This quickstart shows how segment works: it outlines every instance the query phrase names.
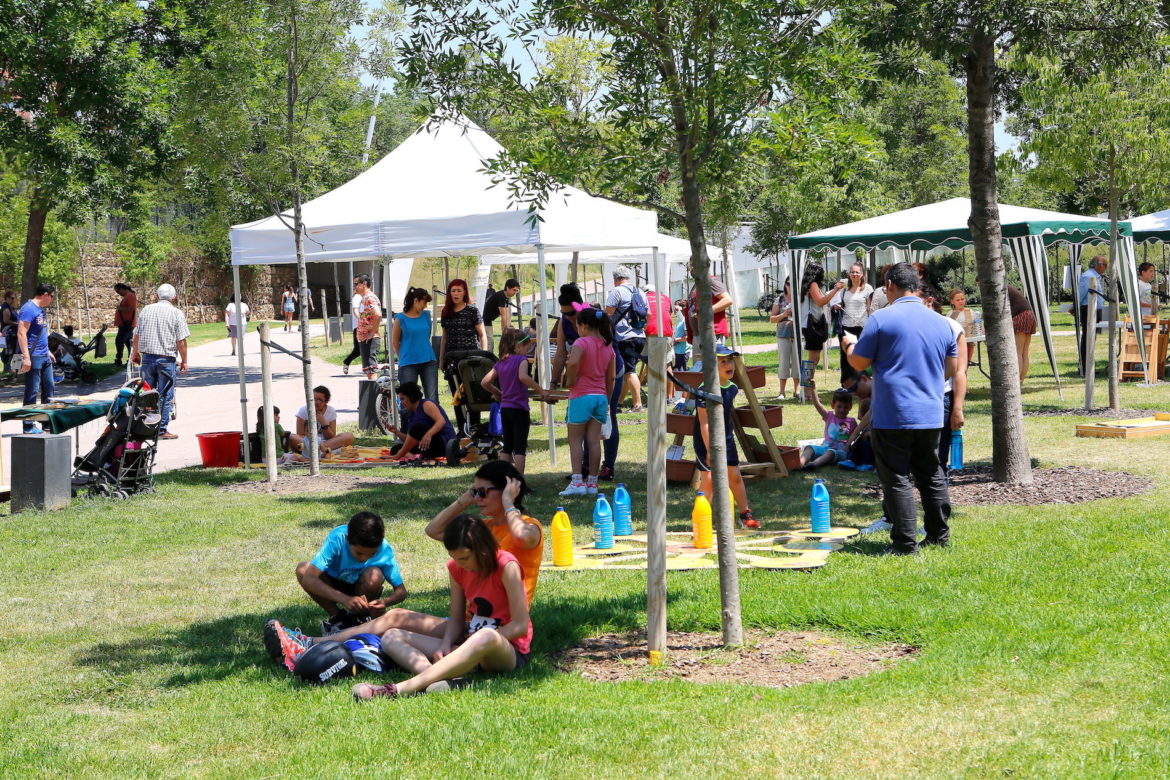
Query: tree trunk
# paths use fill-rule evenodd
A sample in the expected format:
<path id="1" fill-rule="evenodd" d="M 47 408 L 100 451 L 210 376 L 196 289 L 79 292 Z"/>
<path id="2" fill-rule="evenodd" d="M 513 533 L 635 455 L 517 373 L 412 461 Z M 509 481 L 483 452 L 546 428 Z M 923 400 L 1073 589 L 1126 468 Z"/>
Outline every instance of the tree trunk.
<path id="1" fill-rule="evenodd" d="M 21 288 L 23 301 L 34 297 L 35 289 L 39 281 L 39 268 L 41 259 L 45 225 L 47 220 L 48 210 L 41 202 L 41 190 L 36 187 L 31 198 L 27 225 Z"/>
<path id="2" fill-rule="evenodd" d="M 309 309 L 311 304 L 304 251 L 304 233 L 302 209 L 301 177 L 295 149 L 297 145 L 296 110 L 299 99 L 299 27 L 295 0 L 289 4 L 289 38 L 287 58 L 286 111 L 286 140 L 291 158 L 290 167 L 290 186 L 293 202 L 293 223 L 299 290 L 302 368 L 307 415 L 306 426 L 306 444 L 301 445 L 310 449 L 310 476 L 320 476 L 320 446 L 314 400 L 312 371 Z"/>
<path id="3" fill-rule="evenodd" d="M 1109 184 L 1110 248 L 1110 260 L 1105 293 L 1108 297 L 1109 322 L 1108 327 L 1108 391 L 1109 405 L 1112 410 L 1120 410 L 1119 391 L 1119 380 L 1117 340 L 1117 322 L 1119 318 L 1119 252 L 1118 235 L 1119 195 L 1116 184 L 1116 150 L 1111 144 L 1109 156 Z M 1142 323 L 1140 307 L 1138 313 L 1130 312 L 1136 338 L 1142 338 Z"/>
<path id="4" fill-rule="evenodd" d="M 707 402 L 707 413 L 709 440 L 709 464 L 711 469 L 712 489 L 710 499 L 718 543 L 718 559 L 720 574 L 721 619 L 723 642 L 729 646 L 743 645 L 743 640 L 738 570 L 726 459 L 726 434 L 722 410 L 712 402 Z M 720 386 L 713 325 L 713 311 L 710 280 L 710 259 L 707 255 L 699 189 L 692 163 L 688 134 L 681 131 L 678 135 L 682 173 L 682 192 L 685 220 L 692 251 L 692 272 L 697 291 L 698 317 L 697 330 L 705 389 L 718 395 Z"/>
<path id="5" fill-rule="evenodd" d="M 984 317 L 991 380 L 993 476 L 997 482 L 1028 484 L 1032 483 L 1032 473 L 1023 424 L 1019 374 L 1005 280 L 1005 268 L 1002 253 L 1002 234 L 997 202 L 997 177 L 994 134 L 995 110 L 994 103 L 996 68 L 994 35 L 976 32 L 970 54 L 966 57 L 969 170 L 969 181 L 972 209 L 969 225 L 971 230 Z"/>

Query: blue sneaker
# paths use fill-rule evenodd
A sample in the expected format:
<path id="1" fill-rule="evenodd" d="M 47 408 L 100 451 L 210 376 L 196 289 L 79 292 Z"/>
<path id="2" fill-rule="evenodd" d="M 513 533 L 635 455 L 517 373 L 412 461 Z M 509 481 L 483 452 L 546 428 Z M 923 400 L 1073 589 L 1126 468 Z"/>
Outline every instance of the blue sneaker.
<path id="1" fill-rule="evenodd" d="M 868 464 L 863 464 L 856 467 L 857 472 L 867 472 L 875 470 L 875 466 Z"/>
<path id="2" fill-rule="evenodd" d="M 838 461 L 837 465 L 841 468 L 849 470 L 854 470 L 859 468 L 849 459 Z"/>

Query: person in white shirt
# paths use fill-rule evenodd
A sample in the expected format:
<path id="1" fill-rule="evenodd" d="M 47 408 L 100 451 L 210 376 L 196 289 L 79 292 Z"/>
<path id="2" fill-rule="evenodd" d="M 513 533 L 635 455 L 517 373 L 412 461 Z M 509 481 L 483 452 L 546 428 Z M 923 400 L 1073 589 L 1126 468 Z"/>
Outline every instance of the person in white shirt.
<path id="1" fill-rule="evenodd" d="M 331 451 L 353 444 L 355 440 L 354 434 L 350 432 L 338 433 L 336 429 L 337 421 L 337 412 L 328 402 L 331 397 L 331 392 L 326 386 L 317 386 L 313 392 L 317 433 L 316 437 L 322 458 L 328 456 Z M 308 431 L 308 406 L 302 406 L 296 413 L 296 432 L 288 434 L 290 450 L 304 454 L 304 446 L 312 441 Z"/>
<path id="2" fill-rule="evenodd" d="M 227 305 L 225 312 L 225 319 L 231 342 L 231 355 L 235 357 L 237 345 L 237 338 L 242 339 L 246 329 L 248 319 L 250 312 L 250 308 L 245 299 L 241 296 L 239 305 L 242 312 L 243 322 L 238 324 L 236 321 L 237 309 L 234 300 Z M 242 350 L 242 341 L 240 349 Z"/>
<path id="3" fill-rule="evenodd" d="M 1145 262 L 1138 267 L 1138 296 L 1142 317 L 1155 316 L 1157 312 L 1157 307 L 1154 302 L 1153 283 L 1156 273 L 1156 268 L 1153 263 Z"/>

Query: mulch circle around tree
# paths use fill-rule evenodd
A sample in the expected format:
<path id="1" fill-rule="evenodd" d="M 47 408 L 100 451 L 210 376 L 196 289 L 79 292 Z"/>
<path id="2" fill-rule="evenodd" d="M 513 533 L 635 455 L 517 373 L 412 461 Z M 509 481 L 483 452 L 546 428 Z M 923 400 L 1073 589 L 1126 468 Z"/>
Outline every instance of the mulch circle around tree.
<path id="1" fill-rule="evenodd" d="M 971 505 L 1032 505 L 1081 503 L 1100 499 L 1128 497 L 1149 491 L 1155 486 L 1151 480 L 1125 472 L 1099 470 L 1075 466 L 1033 470 L 1033 485 L 1000 484 L 994 481 L 991 467 L 986 465 L 971 465 L 949 476 L 949 492 L 951 503 L 956 506 Z M 862 492 L 880 498 L 880 486 L 868 484 Z"/>
<path id="2" fill-rule="evenodd" d="M 603 682 L 681 680 L 699 683 L 740 683 L 780 688 L 806 683 L 848 679 L 888 669 L 893 663 L 916 655 L 916 648 L 902 644 L 886 644 L 868 647 L 809 631 L 768 632 L 754 630 L 745 632 L 745 645 L 740 648 L 724 648 L 720 636 L 714 634 L 670 632 L 667 637 L 663 664 L 650 665 L 644 633 L 608 634 L 589 638 L 554 657 L 554 664 L 563 671 L 577 672 L 584 678 Z"/>
<path id="3" fill-rule="evenodd" d="M 1156 410 L 1142 409 L 1122 409 L 1114 410 L 1108 407 L 1099 407 L 1089 410 L 1081 408 L 1044 407 L 1026 410 L 1022 413 L 1024 417 L 1094 417 L 1120 419 L 1133 419 L 1153 416 Z"/>
<path id="4" fill-rule="evenodd" d="M 394 484 L 407 484 L 409 480 L 380 477 L 362 476 L 325 470 L 317 477 L 313 477 L 306 473 L 279 473 L 273 494 L 289 494 L 335 492 L 342 492 L 358 489 L 376 488 Z M 263 494 L 269 493 L 269 486 L 266 480 L 237 483 L 225 486 L 223 490 L 229 492 Z"/>

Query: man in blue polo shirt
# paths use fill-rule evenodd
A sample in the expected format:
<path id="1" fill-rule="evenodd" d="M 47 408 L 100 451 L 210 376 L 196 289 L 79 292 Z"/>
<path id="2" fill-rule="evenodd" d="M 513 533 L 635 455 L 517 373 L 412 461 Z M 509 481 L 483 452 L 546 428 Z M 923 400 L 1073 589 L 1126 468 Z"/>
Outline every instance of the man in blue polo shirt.
<path id="1" fill-rule="evenodd" d="M 872 438 L 877 473 L 883 489 L 885 515 L 892 525 L 890 554 L 906 555 L 918 553 L 916 509 L 912 479 L 922 498 L 926 538 L 922 544 L 944 546 L 949 542 L 950 503 L 946 480 L 938 459 L 939 436 L 944 423 L 944 381 L 958 370 L 957 339 L 946 322 L 924 306 L 922 299 L 914 295 L 920 283 L 916 270 L 907 263 L 899 263 L 886 272 L 885 289 L 890 305 L 872 314 L 856 343 L 850 335 L 842 339 L 842 349 L 852 367 L 860 372 L 873 365 Z"/>
<path id="2" fill-rule="evenodd" d="M 299 584 L 313 600 L 324 608 L 329 616 L 322 624 L 322 633 L 327 634 L 365 622 L 384 613 L 387 608 L 404 600 L 407 594 L 393 549 L 384 539 L 384 525 L 381 517 L 371 511 L 357 512 L 346 525 L 336 527 L 328 535 L 320 550 L 312 560 L 297 564 L 296 573 Z M 383 588 L 387 582 L 393 589 L 389 596 L 383 597 Z"/>
<path id="3" fill-rule="evenodd" d="M 52 402 L 54 393 L 53 356 L 48 346 L 48 328 L 45 310 L 53 301 L 55 294 L 55 286 L 43 282 L 36 286 L 33 297 L 24 303 L 19 312 L 17 338 L 23 361 L 18 372 L 25 375 L 23 402 L 25 406 L 35 404 L 39 395 L 43 404 Z M 24 433 L 41 433 L 39 425 L 25 420 Z"/>

